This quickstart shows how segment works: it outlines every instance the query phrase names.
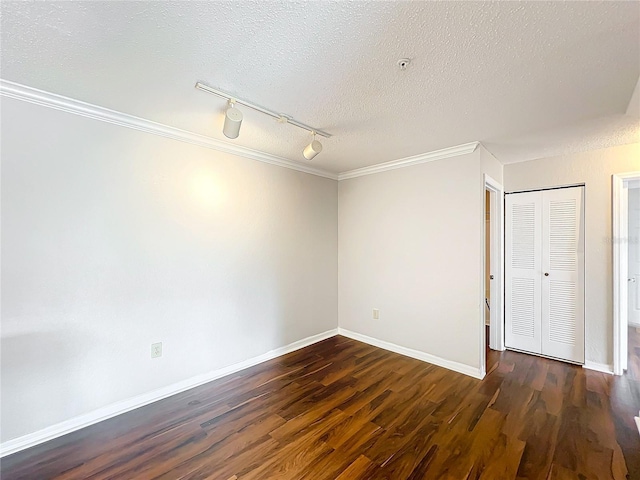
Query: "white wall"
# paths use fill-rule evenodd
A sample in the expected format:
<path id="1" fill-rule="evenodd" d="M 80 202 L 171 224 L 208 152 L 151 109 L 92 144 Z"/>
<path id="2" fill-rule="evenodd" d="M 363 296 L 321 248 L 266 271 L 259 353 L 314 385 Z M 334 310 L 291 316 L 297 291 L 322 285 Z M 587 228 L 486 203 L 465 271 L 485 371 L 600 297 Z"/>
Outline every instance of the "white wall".
<path id="1" fill-rule="evenodd" d="M 483 175 L 482 180 L 484 183 L 484 175 L 486 175 L 501 185 L 503 184 L 503 166 L 490 151 L 485 148 L 481 143 L 477 150 L 480 160 L 481 171 Z M 489 217 L 485 222 L 484 250 L 485 254 L 484 262 L 485 274 L 484 283 L 485 297 L 490 298 L 490 292 L 491 282 L 489 281 L 490 269 L 490 265 L 486 264 L 486 260 L 490 258 L 490 234 L 489 230 L 490 226 Z M 490 311 L 485 307 L 485 324 L 490 324 Z M 487 208 L 486 203 L 490 202 L 488 195 L 483 204 L 483 209 Z M 496 281 L 500 278 L 500 275 L 496 275 Z M 491 305 L 492 308 L 499 308 L 499 306 L 495 306 Z M 502 201 L 501 197 L 498 202 Z M 496 283 L 496 286 L 500 285 Z"/>
<path id="2" fill-rule="evenodd" d="M 504 184 L 506 191 L 511 191 L 580 183 L 585 183 L 585 260 L 586 280 L 585 285 L 586 361 L 609 365 L 613 364 L 612 338 L 613 334 L 612 253 L 611 239 L 612 231 L 611 215 L 612 209 L 612 174 L 635 171 L 640 171 L 640 144 L 628 145 L 565 156 L 561 156 L 505 165 L 504 170 Z"/>
<path id="3" fill-rule="evenodd" d="M 1 361 L 2 442 L 124 399 L 253 357 L 303 338 L 337 327 L 337 182 L 13 100 L 2 99 L 2 304 Z M 150 359 L 150 344 L 163 341 L 163 358 Z"/>
<path id="4" fill-rule="evenodd" d="M 482 290 L 483 258 L 484 188 L 480 155 L 477 151 L 470 154 L 351 179 L 339 181 L 339 319 L 340 327 L 371 337 L 479 369 L 480 365 L 480 337 L 483 320 L 484 298 Z M 380 320 L 372 320 L 372 308 L 380 309 Z"/>
<path id="5" fill-rule="evenodd" d="M 498 161 L 494 155 L 481 144 L 478 147 L 477 151 L 480 158 L 482 173 L 488 175 L 495 181 L 503 185 L 503 165 Z"/>

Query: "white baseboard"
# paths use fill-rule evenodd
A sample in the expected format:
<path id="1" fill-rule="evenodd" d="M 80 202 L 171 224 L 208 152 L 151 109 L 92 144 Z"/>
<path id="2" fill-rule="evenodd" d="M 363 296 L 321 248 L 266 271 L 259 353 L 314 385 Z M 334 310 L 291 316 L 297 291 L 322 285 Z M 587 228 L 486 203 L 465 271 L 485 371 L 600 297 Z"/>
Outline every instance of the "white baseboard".
<path id="1" fill-rule="evenodd" d="M 339 327 L 337 332 L 341 335 L 374 346 L 429 363 L 460 373 L 479 379 L 484 377 L 480 369 L 475 367 L 449 360 L 430 354 L 404 347 L 388 342 L 361 334 Z"/>
<path id="2" fill-rule="evenodd" d="M 640 328 L 640 323 L 637 323 L 630 321 L 629 320 L 628 325 L 631 327 L 636 328 Z"/>
<path id="3" fill-rule="evenodd" d="M 178 382 L 129 399 L 123 400 L 32 433 L 7 441 L 0 444 L 0 458 L 34 446 L 99 422 L 206 383 L 305 347 L 334 336 L 338 334 L 338 329 L 333 329 L 322 333 L 314 335 L 241 362 Z"/>
<path id="4" fill-rule="evenodd" d="M 613 375 L 614 374 L 613 367 L 612 365 L 588 361 L 585 361 L 583 368 L 584 368 L 604 373 Z"/>

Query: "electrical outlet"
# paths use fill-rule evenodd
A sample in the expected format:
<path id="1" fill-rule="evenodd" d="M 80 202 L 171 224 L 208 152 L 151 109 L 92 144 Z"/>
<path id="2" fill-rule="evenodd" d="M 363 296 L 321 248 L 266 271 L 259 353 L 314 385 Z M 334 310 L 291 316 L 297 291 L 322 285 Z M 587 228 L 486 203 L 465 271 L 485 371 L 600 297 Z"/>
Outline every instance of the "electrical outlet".
<path id="1" fill-rule="evenodd" d="M 163 356 L 162 355 L 162 344 L 160 341 L 159 343 L 155 343 L 151 345 L 151 358 L 155 358 Z"/>
<path id="2" fill-rule="evenodd" d="M 379 319 L 379 309 L 373 309 L 373 319 Z"/>

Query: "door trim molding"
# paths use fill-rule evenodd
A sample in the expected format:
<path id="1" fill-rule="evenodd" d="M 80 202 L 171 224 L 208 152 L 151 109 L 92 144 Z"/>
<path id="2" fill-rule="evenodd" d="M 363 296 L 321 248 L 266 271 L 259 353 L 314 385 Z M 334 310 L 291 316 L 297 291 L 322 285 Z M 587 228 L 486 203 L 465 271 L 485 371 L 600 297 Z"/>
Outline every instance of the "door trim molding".
<path id="1" fill-rule="evenodd" d="M 612 174 L 612 235 L 611 239 L 613 258 L 613 349 L 614 355 L 613 369 L 615 375 L 623 375 L 627 358 L 626 332 L 627 324 L 627 302 L 628 288 L 626 276 L 627 268 L 621 263 L 626 256 L 621 245 L 627 225 L 627 206 L 624 201 L 628 182 L 640 179 L 640 171 Z"/>
<path id="2" fill-rule="evenodd" d="M 586 185 L 583 181 L 583 183 L 569 184 L 547 187 L 519 190 L 505 192 L 505 195 L 541 191 L 555 190 L 562 189 L 580 187 L 586 187 Z"/>

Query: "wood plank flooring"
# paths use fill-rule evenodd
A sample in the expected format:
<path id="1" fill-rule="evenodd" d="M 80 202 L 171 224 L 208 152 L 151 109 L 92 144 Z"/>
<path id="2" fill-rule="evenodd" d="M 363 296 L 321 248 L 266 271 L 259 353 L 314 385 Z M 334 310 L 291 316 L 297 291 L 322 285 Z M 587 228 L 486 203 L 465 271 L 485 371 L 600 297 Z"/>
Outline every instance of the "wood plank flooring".
<path id="1" fill-rule="evenodd" d="M 3 459 L 1 465 L 2 479 L 218 479 L 225 480 L 274 479 L 350 480 L 367 479 L 640 479 L 640 438 L 632 417 L 640 408 L 639 381 L 628 376 L 615 377 L 550 360 L 511 352 L 488 352 L 488 375 L 481 381 L 339 336 L 117 417 Z"/>

